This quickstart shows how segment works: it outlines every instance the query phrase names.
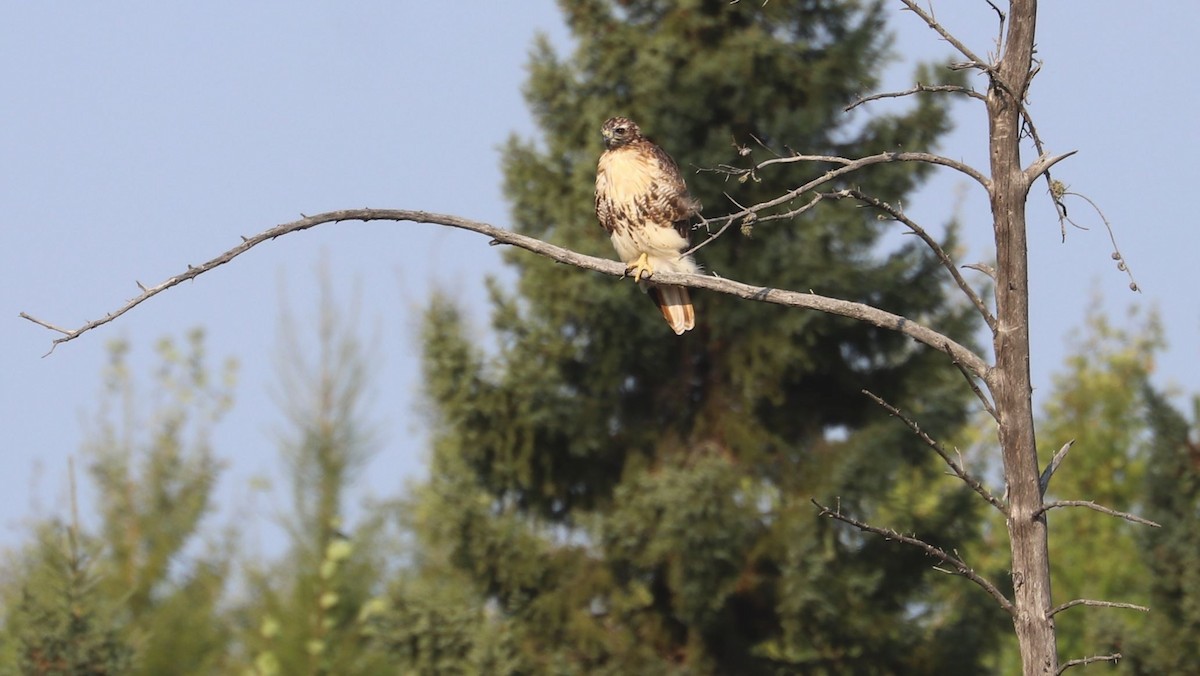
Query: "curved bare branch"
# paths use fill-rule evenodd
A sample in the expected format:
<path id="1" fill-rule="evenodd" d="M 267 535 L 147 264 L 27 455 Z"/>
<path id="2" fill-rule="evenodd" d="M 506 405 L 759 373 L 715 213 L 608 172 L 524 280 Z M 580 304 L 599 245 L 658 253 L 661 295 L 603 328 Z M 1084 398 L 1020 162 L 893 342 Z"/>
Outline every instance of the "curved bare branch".
<path id="1" fill-rule="evenodd" d="M 736 212 L 723 216 L 705 220 L 707 225 L 723 224 L 717 232 L 692 249 L 693 251 L 720 237 L 728 230 L 731 224 L 739 219 L 748 218 L 764 221 L 795 216 L 811 208 L 819 199 L 784 214 L 773 214 L 769 216 L 758 216 L 759 212 L 791 202 L 803 194 L 814 190 L 835 179 L 871 165 L 894 162 L 921 162 L 951 168 L 975 180 L 990 193 L 991 181 L 979 171 L 963 162 L 931 153 L 917 152 L 888 152 L 856 159 L 827 155 L 802 155 L 798 154 L 768 159 L 748 168 L 740 168 L 722 165 L 717 168 L 700 170 L 739 176 L 741 180 L 755 176 L 758 171 L 771 165 L 801 162 L 829 163 L 841 165 L 776 198 L 747 207 L 742 207 Z"/>
<path id="2" fill-rule="evenodd" d="M 940 570 L 963 576 L 983 589 L 996 600 L 1000 607 L 1010 614 L 1015 614 L 1016 610 L 1012 603 L 994 584 L 971 568 L 961 559 L 936 546 L 915 537 L 901 534 L 893 529 L 874 526 L 841 513 L 839 509 L 831 509 L 812 499 L 811 501 L 819 510 L 818 516 L 825 516 L 848 524 L 863 531 L 868 532 L 921 549 L 931 556 L 951 567 L 953 571 Z"/>
<path id="3" fill-rule="evenodd" d="M 966 282 L 953 261 L 937 241 L 933 238 L 918 224 L 912 220 L 901 210 L 888 203 L 855 189 L 850 189 L 836 192 L 834 197 L 850 197 L 884 212 L 894 220 L 904 224 L 927 245 L 983 318 L 991 331 L 995 332 L 997 328 L 996 319 L 977 292 Z"/>
<path id="4" fill-rule="evenodd" d="M 886 152 L 854 159 L 831 155 L 811 155 L 797 154 L 773 158 L 760 162 L 749 168 L 723 167 L 714 171 L 740 176 L 753 175 L 760 170 L 771 165 L 807 162 L 836 164 L 841 166 L 777 198 L 749 207 L 744 210 L 715 220 L 727 218 L 736 219 L 752 211 L 758 211 L 785 203 L 799 195 L 814 189 L 833 179 L 860 169 L 877 164 L 895 162 L 920 162 L 947 167 L 966 175 L 986 189 L 990 189 L 990 179 L 967 163 L 933 153 L 921 152 Z"/>
<path id="5" fill-rule="evenodd" d="M 1136 523 L 1160 529 L 1161 524 L 1130 513 L 1117 510 L 1101 505 L 1093 501 L 1077 500 L 1060 500 L 1047 502 L 1032 515 L 1035 519 L 1050 509 L 1066 507 L 1084 507 L 1104 514 Z"/>
<path id="6" fill-rule="evenodd" d="M 1060 675 L 1072 667 L 1081 666 L 1099 662 L 1111 662 L 1115 664 L 1123 657 L 1121 653 L 1114 653 L 1107 655 L 1099 655 L 1082 658 L 1073 659 L 1063 664 L 1056 672 L 1056 676 Z"/>
<path id="7" fill-rule="evenodd" d="M 826 197 L 826 193 L 819 193 L 812 200 L 801 206 L 783 213 L 778 213 L 763 217 L 758 217 L 754 212 L 745 216 L 743 222 L 743 229 L 758 223 L 795 217 L 813 208 Z M 736 221 L 732 217 L 716 232 L 711 234 L 705 239 L 684 252 L 684 255 L 692 254 L 722 236 Z M 726 197 L 738 207 L 744 210 L 747 208 L 739 204 L 726 192 Z"/>
<path id="8" fill-rule="evenodd" d="M 943 446 L 920 427 L 918 423 L 906 415 L 897 408 L 877 395 L 867 390 L 861 390 L 865 395 L 887 411 L 891 415 L 898 418 L 907 425 L 914 434 L 937 453 L 950 468 L 954 474 L 1002 514 L 1008 517 L 1009 513 L 1007 506 L 984 486 L 980 480 L 967 471 L 959 455 L 959 461 L 955 460 Z"/>
<path id="9" fill-rule="evenodd" d="M 932 15 L 928 13 L 914 0 L 901 0 L 908 10 L 916 14 L 932 29 L 970 61 L 970 67 L 981 69 L 995 77 L 999 76 L 994 67 L 987 61 L 981 58 L 941 25 Z"/>
<path id="10" fill-rule="evenodd" d="M 1050 611 L 1049 615 L 1052 617 L 1060 612 L 1070 608 L 1078 606 L 1101 607 L 1115 608 L 1135 610 L 1142 612 L 1149 612 L 1150 608 L 1137 604 L 1087 599 L 1074 599 L 1074 600 L 1061 604 Z"/>
<path id="11" fill-rule="evenodd" d="M 862 97 L 843 108 L 843 112 L 848 112 L 866 103 L 887 98 L 899 98 L 920 93 L 953 93 L 962 94 L 970 98 L 982 101 L 986 101 L 985 95 L 969 87 L 957 85 L 928 85 L 920 83 L 905 91 L 878 93 Z"/>
<path id="12" fill-rule="evenodd" d="M 24 313 L 19 316 L 64 335 L 53 341 L 51 352 L 59 344 L 72 340 L 89 331 L 112 321 L 158 294 L 228 262 L 263 242 L 326 223 L 348 221 L 404 221 L 442 225 L 476 232 L 492 238 L 492 243 L 513 245 L 562 263 L 619 277 L 625 275 L 625 266 L 617 261 L 590 256 L 489 224 L 452 215 L 421 211 L 386 209 L 350 209 L 323 213 L 273 227 L 252 237 L 244 237 L 241 244 L 198 266 L 188 266 L 187 270 L 149 288 L 138 283 L 143 292 L 102 318 L 90 321 L 75 329 L 63 329 Z M 868 305 L 806 293 L 763 287 L 715 277 L 661 271 L 655 274 L 655 279 L 664 283 L 705 289 L 747 299 L 819 311 L 860 320 L 885 329 L 895 330 L 944 353 L 982 379 L 986 379 L 990 369 L 983 359 L 967 348 L 936 331 L 906 318 Z"/>

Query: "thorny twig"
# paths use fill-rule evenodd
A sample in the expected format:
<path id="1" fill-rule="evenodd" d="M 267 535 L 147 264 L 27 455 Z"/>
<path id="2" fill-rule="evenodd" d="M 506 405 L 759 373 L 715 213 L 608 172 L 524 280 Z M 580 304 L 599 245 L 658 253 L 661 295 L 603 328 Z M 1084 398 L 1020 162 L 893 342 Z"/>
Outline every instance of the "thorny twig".
<path id="1" fill-rule="evenodd" d="M 1078 606 L 1101 607 L 1127 609 L 1136 610 L 1142 612 L 1149 612 L 1150 608 L 1136 604 L 1087 599 L 1077 599 L 1061 604 L 1050 611 L 1049 615 L 1052 617 L 1060 612 L 1070 608 Z"/>
<path id="2" fill-rule="evenodd" d="M 794 218 L 813 208 L 827 196 L 823 194 L 817 194 L 812 200 L 798 208 L 785 212 L 759 217 L 756 212 L 751 211 L 739 203 L 726 193 L 726 197 L 736 206 L 743 211 L 750 211 L 747 215 L 743 217 L 741 227 L 743 234 L 747 235 L 754 224 L 776 220 Z M 734 224 L 734 220 L 729 220 L 715 233 L 710 233 L 706 239 L 687 250 L 683 255 L 688 255 L 713 242 Z"/>
<path id="3" fill-rule="evenodd" d="M 927 25 L 969 60 L 965 67 L 976 68 L 985 72 L 994 80 L 999 81 L 999 73 L 995 67 L 977 55 L 948 31 L 929 13 L 913 0 L 901 0 L 909 10 L 918 15 Z"/>
<path id="4" fill-rule="evenodd" d="M 928 85 L 920 83 L 907 91 L 878 93 L 862 97 L 843 108 L 843 112 L 848 112 L 859 106 L 869 102 L 889 98 L 897 98 L 922 93 L 959 93 L 978 100 L 986 101 L 986 95 L 971 88 L 958 85 Z"/>
<path id="5" fill-rule="evenodd" d="M 901 209 L 856 189 L 846 189 L 833 194 L 837 198 L 850 197 L 884 212 L 893 219 L 905 225 L 928 246 L 984 319 L 990 329 L 994 332 L 997 327 L 996 320 L 982 299 L 964 279 L 953 261 L 936 240 L 930 236 L 926 230 L 905 215 Z"/>
<path id="6" fill-rule="evenodd" d="M 1077 666 L 1081 666 L 1097 662 L 1111 662 L 1115 664 L 1123 657 L 1121 653 L 1115 653 L 1108 655 L 1099 655 L 1083 658 L 1073 659 L 1060 666 L 1056 673 L 1056 676 L 1060 675 L 1070 668 Z"/>
<path id="7" fill-rule="evenodd" d="M 1082 507 L 1132 522 L 1157 528 L 1161 527 L 1161 524 L 1130 513 L 1117 510 L 1101 505 L 1093 501 L 1075 500 L 1048 501 L 1033 513 L 1033 518 L 1037 518 L 1050 509 L 1065 507 Z"/>
<path id="8" fill-rule="evenodd" d="M 970 388 L 977 398 L 982 404 L 986 412 L 999 424 L 1000 418 L 999 414 L 988 396 L 976 382 L 976 378 L 965 368 L 962 365 L 955 362 L 955 366 L 965 378 Z"/>
<path id="9" fill-rule="evenodd" d="M 996 586 L 967 566 L 963 560 L 948 553 L 943 549 L 912 536 L 904 535 L 892 529 L 876 527 L 843 514 L 838 510 L 833 510 L 812 499 L 812 503 L 819 509 L 818 516 L 825 516 L 848 524 L 863 531 L 868 532 L 918 548 L 952 568 L 954 573 L 966 578 L 982 588 L 997 601 L 1000 606 L 1011 615 L 1016 612 L 1012 604 Z"/>
<path id="10" fill-rule="evenodd" d="M 942 445 L 931 437 L 913 420 L 904 414 L 897 408 L 868 390 L 861 390 L 864 394 L 891 414 L 905 423 L 915 435 L 934 450 L 950 468 L 954 474 L 999 511 L 1007 516 L 1008 510 L 1004 503 L 993 494 L 959 462 L 952 458 Z"/>

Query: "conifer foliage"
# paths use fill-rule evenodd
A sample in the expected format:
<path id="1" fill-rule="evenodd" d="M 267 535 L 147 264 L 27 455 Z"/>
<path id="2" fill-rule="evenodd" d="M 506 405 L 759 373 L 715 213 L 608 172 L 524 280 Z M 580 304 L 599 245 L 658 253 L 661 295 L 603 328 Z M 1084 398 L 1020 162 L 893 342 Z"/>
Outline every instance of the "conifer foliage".
<path id="1" fill-rule="evenodd" d="M 6 613 L 3 660 L 6 669 L 34 676 L 54 676 L 70 674 L 93 676 L 128 673 L 134 649 L 129 640 L 122 635 L 120 622 L 116 621 L 116 605 L 109 599 L 101 599 L 96 592 L 97 580 L 90 551 L 96 549 L 96 542 L 84 542 L 76 526 L 45 524 L 38 530 L 36 543 L 26 551 L 19 571 L 21 586 Z"/>
<path id="2" fill-rule="evenodd" d="M 391 673 L 381 652 L 369 650 L 370 638 L 366 623 L 373 594 L 381 591 L 384 572 L 381 510 L 368 507 L 367 516 L 353 523 L 346 516 L 354 486 L 373 451 L 373 426 L 368 414 L 373 374 L 370 347 L 359 337 L 356 306 L 346 309 L 335 299 L 327 268 L 321 265 L 319 313 L 310 330 L 300 327 L 285 308 L 280 326 L 277 390 L 286 419 L 279 440 L 281 454 L 287 464 L 291 503 L 282 524 L 289 535 L 286 555 L 266 564 L 255 560 L 246 567 L 246 598 L 236 612 L 245 663 L 241 672 L 258 676 Z"/>
<path id="3" fill-rule="evenodd" d="M 1145 493 L 1146 516 L 1162 524 L 1162 528 L 1142 533 L 1143 558 L 1150 572 L 1148 578 L 1151 612 L 1143 632 L 1130 650 L 1133 674 L 1200 673 L 1200 655 L 1197 638 L 1200 634 L 1200 433 L 1200 396 L 1192 399 L 1193 416 L 1190 422 L 1161 394 L 1146 387 L 1147 406 L 1146 421 L 1152 432 L 1147 462 Z"/>
<path id="4" fill-rule="evenodd" d="M 1055 381 L 1038 423 L 1044 465 L 1061 445 L 1074 438 L 1067 470 L 1056 474 L 1048 492 L 1049 499 L 1088 499 L 1113 509 L 1143 513 L 1138 503 L 1144 494 L 1147 454 L 1144 439 L 1151 435 L 1145 417 L 1149 395 L 1142 392 L 1150 380 L 1156 355 L 1163 348 L 1162 329 L 1154 313 L 1144 319 L 1131 311 L 1126 320 L 1131 328 L 1117 327 L 1094 307 L 1086 317 L 1084 334 Z M 1146 589 L 1147 570 L 1139 555 L 1139 539 L 1148 528 L 1083 509 L 1060 510 L 1050 516 L 1053 590 L 1060 602 L 1078 598 L 1111 599 L 1149 606 Z M 1147 618 L 1141 613 L 1126 611 L 1063 612 L 1055 617 L 1060 655 L 1073 657 L 1101 652 L 1122 652 L 1121 645 Z"/>
<path id="5" fill-rule="evenodd" d="M 897 334 L 837 318 L 712 295 L 696 295 L 697 330 L 674 337 L 635 286 L 514 252 L 507 259 L 519 275 L 515 293 L 493 287 L 496 354 L 484 354 L 456 310 L 437 297 L 426 314 L 424 353 L 428 392 L 437 426 L 430 481 L 420 494 L 422 546 L 441 552 L 492 619 L 523 650 L 524 670 L 564 673 L 848 673 L 930 673 L 982 650 L 981 633 L 953 636 L 956 617 L 978 608 L 930 601 L 930 563 L 922 555 L 818 521 L 810 497 L 834 500 L 949 548 L 971 537 L 972 502 L 968 492 L 927 487 L 945 480 L 921 443 L 860 393 L 865 388 L 914 413 L 933 434 L 951 434 L 967 411 L 961 375 Z M 588 253 L 613 255 L 591 207 L 600 125 L 610 115 L 628 115 L 675 157 L 710 217 L 778 194 L 827 168 L 798 166 L 743 183 L 696 169 L 737 162 L 741 153 L 827 152 L 850 157 L 892 149 L 927 150 L 948 126 L 945 108 L 926 98 L 906 112 L 864 120 L 847 116 L 842 108 L 875 85 L 888 44 L 878 3 L 730 3 L 725 0 L 564 0 L 561 4 L 577 47 L 565 58 L 542 39 L 534 47 L 526 93 L 542 136 L 509 140 L 503 159 L 514 229 Z M 735 279 L 860 301 L 927 322 L 966 343 L 973 324 L 941 284 L 937 261 L 917 244 L 887 250 L 879 244 L 886 225 L 853 206 L 826 206 L 802 218 L 745 227 L 702 248 L 696 256 L 709 271 Z M 881 199 L 898 200 L 919 182 L 922 169 L 891 164 L 853 179 Z M 922 495 L 923 509 L 901 502 Z"/>
<path id="6" fill-rule="evenodd" d="M 77 503 L 72 482 L 70 526 L 52 520 L 37 525 L 37 540 L 21 552 L 18 565 L 0 574 L 0 605 L 5 611 L 0 641 L 0 672 L 9 673 L 14 662 L 26 674 L 177 674 L 184 665 L 192 673 L 218 673 L 224 670 L 229 634 L 219 608 L 231 562 L 227 547 L 201 547 L 202 524 L 212 511 L 211 493 L 221 468 L 210 442 L 211 428 L 229 408 L 235 365 L 230 361 L 220 370 L 210 367 L 201 330 L 193 330 L 183 342 L 165 338 L 157 342 L 158 365 L 150 385 L 139 383 L 129 364 L 129 345 L 121 340 L 112 345 L 96 424 L 89 434 L 85 455 L 95 501 Z M 155 393 L 150 411 L 140 408 L 146 389 Z M 92 528 L 79 515 L 92 515 L 99 522 Z"/>

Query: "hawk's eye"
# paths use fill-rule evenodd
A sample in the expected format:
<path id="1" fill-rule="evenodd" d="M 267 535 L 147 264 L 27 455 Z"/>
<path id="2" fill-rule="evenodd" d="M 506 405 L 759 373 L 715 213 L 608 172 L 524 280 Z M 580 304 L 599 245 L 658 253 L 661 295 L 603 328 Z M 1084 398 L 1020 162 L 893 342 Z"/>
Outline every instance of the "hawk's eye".
<path id="1" fill-rule="evenodd" d="M 622 126 L 615 128 L 615 133 L 619 136 L 623 136 L 625 135 L 627 131 L 627 127 Z"/>

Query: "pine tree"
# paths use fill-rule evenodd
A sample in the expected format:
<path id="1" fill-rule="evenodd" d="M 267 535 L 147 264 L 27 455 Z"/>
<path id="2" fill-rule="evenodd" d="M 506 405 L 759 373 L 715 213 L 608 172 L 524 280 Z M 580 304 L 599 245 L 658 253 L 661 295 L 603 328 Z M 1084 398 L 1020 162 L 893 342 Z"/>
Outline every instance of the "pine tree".
<path id="1" fill-rule="evenodd" d="M 245 673 L 266 676 L 281 674 L 358 674 L 391 673 L 382 666 L 382 653 L 368 649 L 371 641 L 360 615 L 374 594 L 382 591 L 383 563 L 379 546 L 382 517 L 371 513 L 353 525 L 346 516 L 348 492 L 372 453 L 372 430 L 366 415 L 371 382 L 370 360 L 363 343 L 355 334 L 356 314 L 338 309 L 326 273 L 322 272 L 322 292 L 316 328 L 316 350 L 308 350 L 299 337 L 306 333 L 296 327 L 286 312 L 282 324 L 278 366 L 280 398 L 287 421 L 279 443 L 288 467 L 292 504 L 284 524 L 289 538 L 287 554 L 272 563 L 247 562 L 248 597 L 237 611 Z"/>
<path id="2" fill-rule="evenodd" d="M 1152 372 L 1155 355 L 1163 346 L 1161 327 L 1153 314 L 1143 319 L 1131 310 L 1128 329 L 1116 328 L 1099 312 L 1098 305 L 1088 313 L 1084 333 L 1067 360 L 1065 371 L 1054 377 L 1054 384 L 1039 419 L 1040 459 L 1044 467 L 1062 444 L 1075 439 L 1068 458 L 1049 486 L 1048 499 L 1089 500 L 1120 511 L 1137 511 L 1143 494 L 1147 431 L 1143 387 Z M 1081 597 L 1147 604 L 1146 571 L 1139 555 L 1139 538 L 1144 527 L 1083 509 L 1059 509 L 1049 514 L 1052 584 L 1057 604 Z M 1145 618 L 1141 614 L 1123 610 L 1090 610 L 1081 608 L 1056 615 L 1059 651 L 1064 660 L 1119 650 Z"/>
<path id="3" fill-rule="evenodd" d="M 420 494 L 422 546 L 442 551 L 477 596 L 468 606 L 495 608 L 489 627 L 522 648 L 520 671 L 566 673 L 930 673 L 972 670 L 992 632 L 961 628 L 966 616 L 995 620 L 973 596 L 934 595 L 935 575 L 921 554 L 817 520 L 813 495 L 950 548 L 971 539 L 976 512 L 970 491 L 939 485 L 940 469 L 924 445 L 861 394 L 867 388 L 915 416 L 935 436 L 953 434 L 967 412 L 961 374 L 897 334 L 838 318 L 697 293 L 697 329 L 675 338 L 635 286 L 514 252 L 506 258 L 519 275 L 515 295 L 493 286 L 497 355 L 481 353 L 459 313 L 442 296 L 433 300 L 425 322 L 425 367 L 436 427 L 430 481 Z M 628 115 L 675 157 L 710 216 L 743 205 L 775 196 L 827 167 L 798 165 L 742 184 L 693 169 L 737 162 L 741 148 L 856 156 L 889 149 L 927 150 L 948 126 L 945 108 L 928 98 L 906 112 L 847 123 L 842 108 L 875 85 L 889 45 L 878 3 L 730 3 L 725 0 L 570 0 L 561 3 L 578 46 L 565 60 L 542 39 L 534 46 L 526 94 L 543 135 L 538 141 L 513 138 L 504 149 L 504 169 L 515 229 L 590 254 L 613 256 L 591 209 L 600 124 L 611 115 Z M 886 226 L 856 207 L 833 205 L 795 220 L 749 225 L 701 250 L 700 263 L 723 277 L 866 302 L 931 324 L 966 343 L 973 327 L 964 309 L 949 300 L 934 258 L 917 243 L 886 251 L 878 244 Z M 892 165 L 854 177 L 858 187 L 893 202 L 912 190 L 923 174 L 913 166 Z"/>
<path id="4" fill-rule="evenodd" d="M 1147 517 L 1161 524 L 1163 528 L 1141 533 L 1143 563 L 1149 570 L 1148 577 L 1151 612 L 1132 647 L 1124 651 L 1130 658 L 1131 673 L 1146 675 L 1200 673 L 1200 438 L 1196 433 L 1200 418 L 1200 396 L 1193 399 L 1193 419 L 1191 423 L 1170 404 L 1162 394 L 1146 387 L 1147 414 L 1146 422 L 1152 432 L 1149 454 L 1146 459 L 1145 508 Z"/>
<path id="5" fill-rule="evenodd" d="M 97 593 L 96 552 L 100 545 L 79 532 L 77 525 L 67 526 L 56 523 L 47 523 L 39 527 L 34 544 L 26 550 L 14 571 L 19 581 L 5 589 L 4 633 L 0 640 L 3 645 L 2 673 L 20 673 L 32 676 L 107 676 L 129 673 L 135 651 L 116 603 Z"/>
<path id="6" fill-rule="evenodd" d="M 209 432 L 229 406 L 234 364 L 227 364 L 221 378 L 214 378 L 205 354 L 202 330 L 191 331 L 184 348 L 168 338 L 157 343 L 159 363 L 150 386 L 139 384 L 128 363 L 129 344 L 120 341 L 111 347 L 98 416 L 85 444 L 88 472 L 95 489 L 95 505 L 87 511 L 99 515 L 99 524 L 92 533 L 76 519 L 66 529 L 52 521 L 37 527 L 38 542 L 23 555 L 24 563 L 6 583 L 5 597 L 20 599 L 4 619 L 6 632 L 20 636 L 24 672 L 46 674 L 103 674 L 222 673 L 230 636 L 220 609 L 230 559 L 227 541 L 205 551 L 198 544 L 202 522 L 211 510 L 211 492 L 221 469 L 209 442 Z"/>
<path id="7" fill-rule="evenodd" d="M 232 404 L 231 392 L 237 364 L 229 360 L 216 374 L 208 363 L 202 329 L 191 330 L 182 349 L 173 339 L 161 339 L 156 345 L 159 361 L 150 395 L 139 395 L 126 360 L 128 344 L 115 344 L 106 382 L 109 403 L 117 403 L 115 410 L 104 406 L 88 447 L 89 473 L 98 490 L 98 510 L 103 520 L 97 537 L 106 545 L 100 586 L 106 597 L 121 605 L 138 651 L 131 674 L 165 674 L 185 667 L 192 673 L 220 673 L 228 654 L 230 634 L 221 606 L 230 569 L 232 530 L 210 539 L 201 550 L 202 523 L 212 510 L 212 493 L 222 468 L 209 441 L 212 429 Z M 154 409 L 145 415 L 140 408 L 144 400 L 154 402 Z"/>

